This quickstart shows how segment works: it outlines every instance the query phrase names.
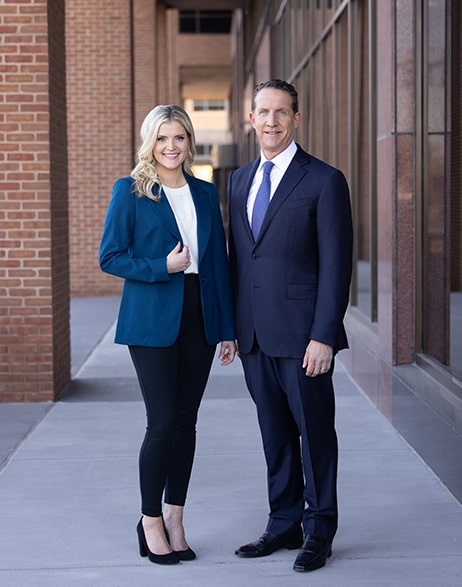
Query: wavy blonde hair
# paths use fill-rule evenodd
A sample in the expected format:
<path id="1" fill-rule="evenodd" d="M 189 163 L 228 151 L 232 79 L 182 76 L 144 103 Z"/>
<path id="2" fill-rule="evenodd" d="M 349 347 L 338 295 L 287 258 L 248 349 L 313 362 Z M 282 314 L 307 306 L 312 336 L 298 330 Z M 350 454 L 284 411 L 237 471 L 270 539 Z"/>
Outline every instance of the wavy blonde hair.
<path id="1" fill-rule="evenodd" d="M 137 158 L 138 162 L 130 174 L 135 183 L 135 190 L 140 197 L 145 196 L 156 201 L 160 200 L 160 192 L 162 185 L 160 178 L 157 171 L 156 162 L 153 155 L 153 149 L 159 133 L 159 128 L 163 123 L 175 121 L 179 122 L 184 128 L 189 138 L 189 150 L 183 165 L 183 171 L 190 175 L 193 175 L 191 167 L 196 153 L 195 135 L 191 119 L 184 109 L 177 105 L 158 105 L 149 112 L 141 125 L 140 134 L 142 142 L 137 154 Z M 153 194 L 153 189 L 156 184 L 159 188 L 158 195 Z"/>

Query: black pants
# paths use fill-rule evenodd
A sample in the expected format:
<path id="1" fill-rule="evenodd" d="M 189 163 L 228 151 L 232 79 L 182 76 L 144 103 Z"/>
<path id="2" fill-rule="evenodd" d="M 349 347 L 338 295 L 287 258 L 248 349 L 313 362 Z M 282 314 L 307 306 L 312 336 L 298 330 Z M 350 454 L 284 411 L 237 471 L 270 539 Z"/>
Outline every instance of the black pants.
<path id="1" fill-rule="evenodd" d="M 140 451 L 139 464 L 142 514 L 155 517 L 162 515 L 162 495 L 168 504 L 184 506 L 192 469 L 196 442 L 196 425 L 198 411 L 208 378 L 216 346 L 208 345 L 205 338 L 197 275 L 186 275 L 182 318 L 178 339 L 172 346 L 163 348 L 130 346 L 129 350 L 137 373 L 146 408 L 147 422 L 146 434 Z"/>

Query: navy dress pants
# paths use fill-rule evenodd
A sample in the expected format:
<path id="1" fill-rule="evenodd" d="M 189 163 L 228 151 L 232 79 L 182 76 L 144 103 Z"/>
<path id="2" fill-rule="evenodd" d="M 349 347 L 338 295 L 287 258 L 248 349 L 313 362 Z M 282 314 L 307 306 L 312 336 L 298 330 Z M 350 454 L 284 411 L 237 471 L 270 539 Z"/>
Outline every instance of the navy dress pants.
<path id="1" fill-rule="evenodd" d="M 302 523 L 305 535 L 312 534 L 329 541 L 333 539 L 338 526 L 337 488 L 338 447 L 335 426 L 335 401 L 332 381 L 333 365 L 329 372 L 313 378 L 306 376 L 302 364 L 302 359 L 292 359 L 267 356 L 255 343 L 251 353 L 241 355 L 247 386 L 256 405 L 267 468 L 270 510 L 267 531 L 279 535 L 289 532 Z"/>

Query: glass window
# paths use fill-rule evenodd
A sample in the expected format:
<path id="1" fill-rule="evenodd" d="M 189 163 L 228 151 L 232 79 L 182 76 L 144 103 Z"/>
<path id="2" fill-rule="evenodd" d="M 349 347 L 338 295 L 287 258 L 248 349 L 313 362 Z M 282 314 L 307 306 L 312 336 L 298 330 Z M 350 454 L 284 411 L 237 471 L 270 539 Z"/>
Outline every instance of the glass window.
<path id="1" fill-rule="evenodd" d="M 422 87 L 423 104 L 421 117 L 422 167 L 421 186 L 422 228 L 422 326 L 421 339 L 417 341 L 418 349 L 445 366 L 456 378 L 462 378 L 462 211 L 462 42 L 459 32 L 462 22 L 462 8 L 460 3 L 452 3 L 452 36 L 447 29 L 446 3 L 426 0 L 423 5 L 421 58 L 423 66 Z M 451 37 L 452 46 L 448 54 L 444 41 Z"/>
<path id="2" fill-rule="evenodd" d="M 222 111 L 226 110 L 226 101 L 222 100 L 196 100 L 193 105 L 194 111 Z"/>
<path id="3" fill-rule="evenodd" d="M 232 15 L 232 11 L 226 10 L 209 11 L 191 10 L 181 10 L 179 13 L 179 32 L 193 34 L 229 34 L 231 29 Z"/>
<path id="4" fill-rule="evenodd" d="M 453 43 L 451 61 L 451 136 L 450 151 L 451 155 L 450 166 L 450 191 L 449 196 L 450 224 L 449 228 L 450 242 L 450 259 L 449 263 L 450 275 L 450 351 L 449 362 L 452 372 L 457 378 L 462 379 L 462 57 L 462 38 L 460 34 L 460 28 L 462 24 L 462 5 L 456 2 L 453 6 Z"/>
<path id="5" fill-rule="evenodd" d="M 196 149 L 198 158 L 199 157 L 210 157 L 211 152 L 212 148 L 212 144 L 206 143 L 202 143 L 204 144 L 196 144 Z"/>
<path id="6" fill-rule="evenodd" d="M 377 321 L 377 302 L 375 298 L 375 245 L 376 231 L 375 204 L 376 192 L 371 182 L 375 180 L 374 173 L 374 154 L 371 150 L 371 143 L 375 142 L 375 137 L 371 137 L 371 130 L 374 126 L 375 109 L 370 107 L 373 89 L 371 84 L 374 71 L 370 69 L 369 51 L 374 40 L 369 40 L 368 17 L 368 3 L 358 4 L 356 12 L 356 29 L 355 46 L 352 66 L 354 70 L 354 74 L 358 82 L 353 90 L 354 112 L 352 116 L 355 126 L 352 139 L 357 141 L 356 157 L 352 163 L 355 167 L 355 182 L 352 188 L 356 191 L 355 199 L 356 235 L 356 266 L 357 306 L 371 321 Z"/>

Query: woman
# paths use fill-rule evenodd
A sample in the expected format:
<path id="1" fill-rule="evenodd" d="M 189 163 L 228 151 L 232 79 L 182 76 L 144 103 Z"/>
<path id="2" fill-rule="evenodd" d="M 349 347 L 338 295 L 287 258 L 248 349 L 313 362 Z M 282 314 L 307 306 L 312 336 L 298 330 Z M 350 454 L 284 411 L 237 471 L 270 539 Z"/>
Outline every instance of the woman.
<path id="1" fill-rule="evenodd" d="M 140 555 L 157 564 L 173 564 L 197 557 L 186 541 L 183 525 L 183 511 L 194 458 L 197 414 L 209 374 L 217 343 L 221 341 L 219 359 L 224 366 L 233 361 L 236 349 L 227 253 L 220 209 L 215 186 L 192 176 L 191 165 L 196 151 L 194 133 L 190 118 L 181 107 L 173 105 L 159 105 L 148 114 L 141 127 L 142 144 L 138 152 L 138 162 L 130 176 L 116 181 L 105 221 L 100 251 L 101 270 L 125 279 L 114 342 L 128 345 L 146 406 L 147 428 L 139 459 L 142 515 L 137 527 Z"/>

